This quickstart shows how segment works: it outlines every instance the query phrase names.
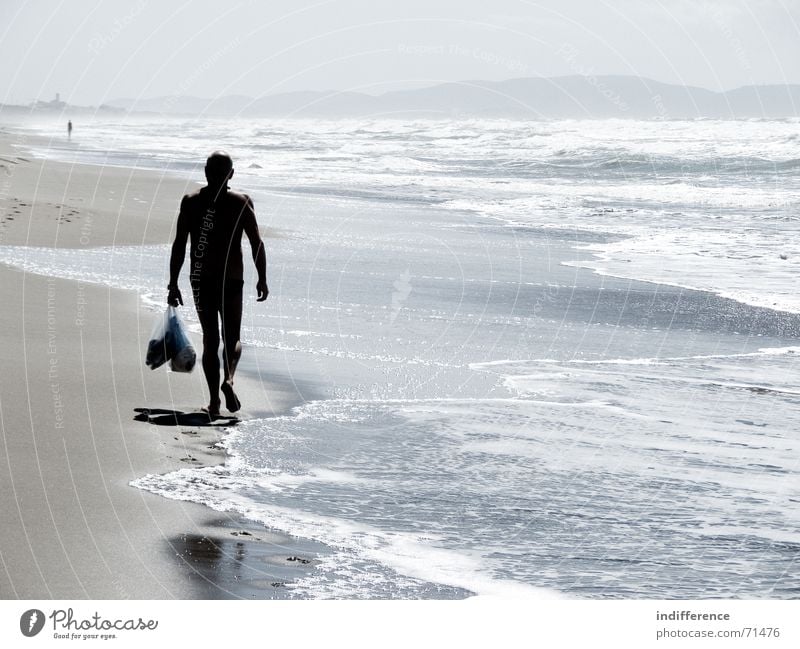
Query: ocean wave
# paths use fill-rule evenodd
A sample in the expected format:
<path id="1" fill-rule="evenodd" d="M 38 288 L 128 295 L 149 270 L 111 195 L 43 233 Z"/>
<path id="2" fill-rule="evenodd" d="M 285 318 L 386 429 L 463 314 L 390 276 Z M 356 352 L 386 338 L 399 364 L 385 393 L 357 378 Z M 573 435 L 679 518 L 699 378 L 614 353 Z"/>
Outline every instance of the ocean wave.
<path id="1" fill-rule="evenodd" d="M 323 542 L 335 548 L 335 556 L 295 585 L 299 593 L 314 596 L 369 597 L 389 581 L 400 596 L 419 596 L 423 583 L 436 583 L 480 594 L 545 597 L 585 593 L 585 574 L 608 575 L 607 560 L 614 559 L 613 575 L 623 574 L 631 596 L 665 591 L 640 564 L 629 570 L 620 561 L 642 542 L 664 562 L 653 568 L 663 577 L 666 564 L 689 570 L 700 552 L 704 566 L 715 565 L 714 580 L 726 565 L 723 592 L 741 592 L 741 580 L 727 557 L 707 535 L 687 536 L 686 529 L 726 521 L 734 538 L 765 533 L 752 522 L 755 510 L 770 517 L 775 535 L 785 535 L 796 526 L 797 516 L 785 508 L 772 508 L 797 489 L 787 487 L 787 476 L 796 474 L 795 404 L 800 386 L 793 380 L 796 358 L 789 348 L 764 348 L 754 353 L 702 355 L 656 364 L 581 364 L 532 360 L 475 364 L 496 372 L 512 396 L 491 398 L 341 399 L 311 402 L 280 418 L 250 421 L 231 431 L 226 446 L 230 458 L 225 467 L 190 469 L 136 480 L 133 485 L 174 499 L 200 502 L 221 511 L 234 511 L 275 529 Z M 674 519 L 675 504 L 680 502 L 681 524 L 664 525 Z M 686 406 L 709 402 L 715 405 L 708 410 Z"/>
<path id="2" fill-rule="evenodd" d="M 159 121 L 96 122 L 82 131 L 80 148 L 57 147 L 55 131 L 46 155 L 102 164 L 131 165 L 198 173 L 206 150 L 218 147 L 220 132 L 237 159 L 257 164 L 239 176 L 255 191 L 286 193 L 324 200 L 369 202 L 439 209 L 476 216 L 475 227 L 508 226 L 509 234 L 521 235 L 526 228 L 547 230 L 581 244 L 609 235 L 618 241 L 584 251 L 597 256 L 582 266 L 616 276 L 707 290 L 753 305 L 795 311 L 791 268 L 800 254 L 794 247 L 800 191 L 795 120 L 724 121 L 720 120 L 647 122 L 634 120 L 519 122 L 511 120 L 216 120 L 212 123 L 180 119 Z"/>
<path id="3" fill-rule="evenodd" d="M 393 596 L 416 597 L 425 584 L 436 584 L 482 595 L 547 598 L 562 597 L 557 591 L 494 575 L 489 565 L 474 551 L 460 551 L 444 540 L 445 531 L 434 528 L 414 530 L 398 511 L 391 517 L 393 502 L 374 495 L 385 493 L 386 482 L 371 471 L 333 469 L 317 466 L 322 441 L 308 434 L 328 428 L 357 427 L 362 422 L 370 423 L 383 404 L 371 402 L 328 401 L 308 403 L 287 417 L 247 421 L 228 432 L 225 443 L 229 456 L 224 466 L 180 470 L 166 475 L 149 475 L 133 481 L 131 485 L 172 499 L 197 502 L 219 511 L 233 511 L 273 529 L 324 543 L 334 549 L 335 561 L 318 565 L 315 573 L 293 585 L 294 591 L 318 597 L 324 594 L 351 598 L 374 597 L 380 583 L 391 582 Z M 373 456 L 374 467 L 380 470 L 385 458 Z M 327 451 L 327 461 L 335 461 L 335 452 Z M 405 484 L 395 484 L 400 491 L 407 488 Z M 321 494 L 335 495 L 335 501 Z"/>
<path id="4" fill-rule="evenodd" d="M 800 313 L 800 300 L 795 289 L 796 265 L 800 258 L 800 249 L 786 231 L 760 230 L 750 227 L 739 233 L 725 228 L 681 231 L 676 229 L 642 230 L 623 240 L 592 243 L 580 247 L 593 253 L 593 258 L 562 262 L 568 266 L 586 268 L 600 274 L 710 292 L 747 305 L 794 314 Z"/>

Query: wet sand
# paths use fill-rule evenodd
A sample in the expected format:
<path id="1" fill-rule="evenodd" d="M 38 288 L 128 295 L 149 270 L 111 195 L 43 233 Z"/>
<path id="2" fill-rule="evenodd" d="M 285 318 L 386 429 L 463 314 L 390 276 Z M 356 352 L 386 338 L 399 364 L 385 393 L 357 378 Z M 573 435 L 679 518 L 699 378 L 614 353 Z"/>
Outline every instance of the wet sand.
<path id="1" fill-rule="evenodd" d="M 285 597 L 294 574 L 311 568 L 320 546 L 291 538 L 194 504 L 173 502 L 129 486 L 130 481 L 143 475 L 223 462 L 225 452 L 217 446 L 231 420 L 210 423 L 198 411 L 207 401 L 201 373 L 180 374 L 148 369 L 142 361 L 153 315 L 141 308 L 137 294 L 29 274 L 0 265 L 0 368 L 0 489 L 4 495 L 0 516 L 0 598 L 57 599 L 260 598 Z M 168 244 L 180 198 L 197 184 L 152 172 L 35 160 L 25 151 L 26 139 L 0 130 L 0 244 L 57 247 Z M 272 381 L 262 373 L 258 381 L 242 376 L 236 384 L 245 409 L 281 413 L 302 399 L 289 382 Z"/>

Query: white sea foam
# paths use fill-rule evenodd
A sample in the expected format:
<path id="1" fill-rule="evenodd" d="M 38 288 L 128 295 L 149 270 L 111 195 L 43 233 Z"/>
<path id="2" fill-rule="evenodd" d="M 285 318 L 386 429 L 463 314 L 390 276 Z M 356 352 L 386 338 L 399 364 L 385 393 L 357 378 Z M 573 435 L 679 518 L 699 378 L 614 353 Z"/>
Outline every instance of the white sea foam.
<path id="1" fill-rule="evenodd" d="M 617 365 L 661 365 L 686 361 L 694 361 L 751 358 L 762 356 L 778 356 L 800 354 L 800 346 L 788 346 L 784 347 L 761 348 L 756 351 L 730 354 L 704 354 L 684 356 L 646 357 L 641 358 L 561 359 L 540 358 L 534 359 L 505 359 L 469 364 L 470 369 L 479 371 L 525 365 L 538 364 Z"/>
<path id="2" fill-rule="evenodd" d="M 568 265 L 594 269 L 596 273 L 712 292 L 749 305 L 796 313 L 800 313 L 800 303 L 794 283 L 800 269 L 800 247 L 794 234 L 784 229 L 757 231 L 753 228 L 739 233 L 721 228 L 716 230 L 700 229 L 694 231 L 666 230 L 652 230 L 646 234 L 609 243 L 589 244 L 581 247 L 596 254 L 596 259 L 564 262 Z"/>
<path id="3" fill-rule="evenodd" d="M 200 502 L 220 511 L 234 511 L 271 528 L 319 541 L 339 550 L 331 570 L 352 570 L 348 563 L 364 561 L 387 567 L 400 575 L 428 582 L 462 588 L 480 595 L 527 597 L 556 599 L 562 597 L 556 590 L 532 587 L 520 582 L 494 579 L 487 576 L 484 565 L 477 557 L 436 547 L 429 538 L 377 529 L 336 518 L 310 515 L 295 508 L 290 509 L 260 506 L 251 501 L 219 500 L 205 493 Z M 148 476 L 131 484 L 172 498 L 176 497 L 175 484 L 161 490 L 153 484 L 154 477 Z M 350 584 L 341 586 L 340 596 L 353 597 L 368 595 L 370 590 L 359 591 Z M 197 478 L 188 477 L 188 500 L 198 501 L 196 488 Z M 352 576 L 355 580 L 364 581 L 365 573 L 354 569 Z M 309 581 L 311 585 L 320 578 L 314 574 Z M 301 581 L 297 589 L 310 588 Z M 311 476 L 307 476 L 308 481 L 320 482 Z M 322 594 L 311 589 L 313 596 Z"/>
<path id="4" fill-rule="evenodd" d="M 796 478 L 800 453 L 797 384 L 793 352 L 767 349 L 751 354 L 720 355 L 686 361 L 666 358 L 656 365 L 545 363 L 533 361 L 488 365 L 518 396 L 475 399 L 348 399 L 311 402 L 284 417 L 251 421 L 231 432 L 226 445 L 230 455 L 226 467 L 187 469 L 164 476 L 147 476 L 134 484 L 169 497 L 203 502 L 217 509 L 237 512 L 281 530 L 320 540 L 338 550 L 316 573 L 296 583 L 297 593 L 313 596 L 362 597 L 367 582 L 410 596 L 420 592 L 418 580 L 461 588 L 480 594 L 551 596 L 555 593 L 510 583 L 537 584 L 544 573 L 556 590 L 582 592 L 569 556 L 586 556 L 585 574 L 599 576 L 593 586 L 603 592 L 604 562 L 636 557 L 631 547 L 646 543 L 650 558 L 691 566 L 692 560 L 684 551 L 687 533 L 699 537 L 706 566 L 720 562 L 737 575 L 716 535 L 788 541 L 800 518 L 787 502 L 800 498 Z M 627 576 L 630 592 L 645 593 L 652 585 L 637 582 L 635 570 Z M 670 571 L 657 563 L 650 577 L 661 579 Z M 723 531 L 708 523 L 716 520 L 726 521 Z M 750 377 L 731 383 L 722 378 Z"/>
<path id="5" fill-rule="evenodd" d="M 132 485 L 172 499 L 199 502 L 219 511 L 233 511 L 272 528 L 318 541 L 335 548 L 333 560 L 322 564 L 320 571 L 327 570 L 338 577 L 328 581 L 318 572 L 294 585 L 295 592 L 316 596 L 362 597 L 371 595 L 369 580 L 391 581 L 396 589 L 400 583 L 413 594 L 416 580 L 458 588 L 481 595 L 545 598 L 561 598 L 556 590 L 534 587 L 509 579 L 491 578 L 478 552 L 449 549 L 439 546 L 436 532 L 416 533 L 393 530 L 388 520 L 380 527 L 362 523 L 356 516 L 359 504 L 355 501 L 344 507 L 350 518 L 319 513 L 298 505 L 294 494 L 303 489 L 329 489 L 347 486 L 360 490 L 380 486 L 378 482 L 344 472 L 318 467 L 304 467 L 294 462 L 296 455 L 290 456 L 294 465 L 289 473 L 271 468 L 276 464 L 275 452 L 267 458 L 264 445 L 248 447 L 254 437 L 259 437 L 276 427 L 276 420 L 253 420 L 230 432 L 225 444 L 231 453 L 225 466 L 182 470 L 166 475 L 148 475 L 134 481 Z M 277 495 L 282 495 L 295 506 L 285 508 L 272 502 Z M 282 443 L 297 444 L 278 433 Z M 341 580 L 341 574 L 348 574 L 349 581 Z M 256 495 L 259 493 L 272 494 L 272 498 Z M 265 461 L 271 466 L 260 466 Z"/>
<path id="6" fill-rule="evenodd" d="M 581 260 L 578 265 L 616 276 L 708 290 L 745 303 L 796 312 L 800 304 L 793 298 L 800 206 L 799 153 L 793 120 L 744 122 L 704 121 L 637 122 L 632 120 L 528 122 L 472 119 L 456 121 L 394 120 L 178 120 L 150 121 L 131 118 L 111 123 L 98 118 L 76 147 L 41 149 L 38 154 L 113 164 L 131 164 L 197 173 L 206 152 L 220 145 L 219 135 L 244 161 L 236 175 L 254 187 L 335 198 L 405 201 L 467 211 L 517 226 L 549 228 L 560 232 L 611 233 L 625 240 L 595 243 L 586 249 L 598 255 L 597 261 Z"/>

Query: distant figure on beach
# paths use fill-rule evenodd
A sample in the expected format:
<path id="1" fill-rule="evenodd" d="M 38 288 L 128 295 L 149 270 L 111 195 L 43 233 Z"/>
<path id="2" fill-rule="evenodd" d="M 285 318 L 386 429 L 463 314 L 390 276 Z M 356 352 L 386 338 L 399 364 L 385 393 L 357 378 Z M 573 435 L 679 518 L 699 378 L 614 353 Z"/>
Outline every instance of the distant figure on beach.
<path id="1" fill-rule="evenodd" d="M 71 136 L 73 128 L 73 126 L 71 120 L 69 120 L 68 123 L 67 127 L 68 135 L 68 139 L 71 140 Z"/>
<path id="2" fill-rule="evenodd" d="M 235 412 L 242 407 L 233 388 L 235 371 L 241 355 L 240 333 L 243 293 L 243 262 L 241 244 L 243 232 L 248 237 L 258 276 L 256 287 L 258 302 L 267 299 L 266 258 L 250 196 L 229 190 L 228 183 L 234 172 L 232 160 L 228 154 L 218 151 L 208 157 L 205 168 L 207 186 L 183 197 L 177 222 L 177 231 L 171 252 L 168 303 L 173 306 L 184 303 L 177 282 L 185 258 L 187 238 L 190 238 L 190 280 L 196 309 L 203 333 L 202 366 L 211 396 L 207 411 L 211 418 L 220 414 L 220 390 L 224 396 L 227 410 Z M 221 384 L 218 351 L 221 339 L 223 344 L 223 380 Z"/>

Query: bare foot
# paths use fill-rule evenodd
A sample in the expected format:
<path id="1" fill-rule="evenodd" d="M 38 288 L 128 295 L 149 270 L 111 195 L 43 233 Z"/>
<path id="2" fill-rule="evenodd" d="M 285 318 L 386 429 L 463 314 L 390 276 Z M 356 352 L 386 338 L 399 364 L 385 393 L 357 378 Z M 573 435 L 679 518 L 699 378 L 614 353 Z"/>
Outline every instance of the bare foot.
<path id="1" fill-rule="evenodd" d="M 226 409 L 231 412 L 236 412 L 241 408 L 241 404 L 233 389 L 232 384 L 226 381 L 221 384 L 221 391 L 225 397 L 226 405 Z"/>
<path id="2" fill-rule="evenodd" d="M 220 417 L 220 410 L 219 403 L 215 404 L 211 403 L 208 407 L 202 408 L 202 411 L 208 414 L 209 418 L 212 419 Z"/>

